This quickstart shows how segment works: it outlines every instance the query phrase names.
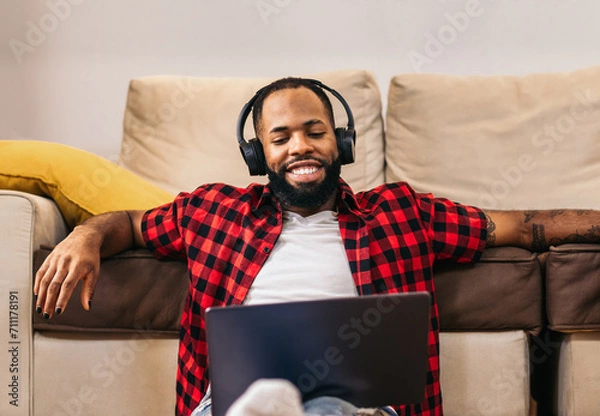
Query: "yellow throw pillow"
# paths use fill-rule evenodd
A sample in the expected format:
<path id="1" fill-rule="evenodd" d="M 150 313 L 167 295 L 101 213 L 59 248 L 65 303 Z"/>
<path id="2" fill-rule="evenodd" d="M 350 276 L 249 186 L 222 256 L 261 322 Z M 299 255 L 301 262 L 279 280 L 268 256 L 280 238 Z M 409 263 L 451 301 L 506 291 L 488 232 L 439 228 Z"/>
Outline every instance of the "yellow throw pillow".
<path id="1" fill-rule="evenodd" d="M 146 210 L 173 200 L 173 195 L 119 166 L 105 159 L 85 151 L 61 144 L 36 141 L 10 141 L 2 140 L 0 144 L 0 189 L 11 189 L 52 198 L 59 208 L 69 227 L 73 227 L 92 216 L 106 212 L 130 209 Z"/>

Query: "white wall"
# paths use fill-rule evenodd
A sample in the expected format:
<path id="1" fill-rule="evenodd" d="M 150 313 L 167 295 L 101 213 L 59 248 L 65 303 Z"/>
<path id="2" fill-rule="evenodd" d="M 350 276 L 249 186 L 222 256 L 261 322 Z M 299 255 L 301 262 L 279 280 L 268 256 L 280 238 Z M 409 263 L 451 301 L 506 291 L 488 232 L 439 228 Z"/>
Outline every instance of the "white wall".
<path id="1" fill-rule="evenodd" d="M 532 72 L 568 70 L 600 64 L 599 0 L 260 0 L 0 0 L 0 139 L 27 138 L 65 143 L 114 159 L 119 151 L 122 118 L 128 81 L 134 77 L 158 74 L 206 76 L 272 76 L 297 75 L 344 68 L 366 68 L 376 74 L 384 100 L 391 75 L 402 72 L 441 72 L 459 74 L 527 73 Z M 465 12 L 472 12 L 468 22 L 453 23 L 459 30 L 451 28 L 451 16 L 468 16 Z M 446 44 L 434 45 L 430 39 L 441 37 Z M 414 62 L 419 53 L 427 62 Z"/>

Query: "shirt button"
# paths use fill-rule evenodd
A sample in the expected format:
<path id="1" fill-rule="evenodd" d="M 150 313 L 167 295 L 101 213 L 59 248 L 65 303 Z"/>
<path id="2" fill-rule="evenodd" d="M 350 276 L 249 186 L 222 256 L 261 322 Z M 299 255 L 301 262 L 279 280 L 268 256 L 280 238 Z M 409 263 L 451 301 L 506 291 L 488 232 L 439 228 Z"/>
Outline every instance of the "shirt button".
<path id="1" fill-rule="evenodd" d="M 263 250 L 263 252 L 267 254 L 268 253 L 270 252 L 270 248 L 268 247 L 264 247 Z"/>

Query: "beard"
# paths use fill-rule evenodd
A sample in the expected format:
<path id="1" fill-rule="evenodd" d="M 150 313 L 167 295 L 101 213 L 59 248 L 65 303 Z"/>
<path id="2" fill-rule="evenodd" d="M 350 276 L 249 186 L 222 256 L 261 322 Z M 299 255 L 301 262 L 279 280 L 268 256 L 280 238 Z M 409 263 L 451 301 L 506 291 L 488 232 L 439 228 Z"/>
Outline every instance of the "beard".
<path id="1" fill-rule="evenodd" d="M 267 167 L 266 169 L 272 190 L 274 194 L 284 206 L 303 208 L 317 208 L 326 203 L 337 190 L 339 180 L 341 171 L 341 163 L 339 157 L 330 164 L 323 160 L 308 156 L 298 158 L 284 165 L 276 172 Z M 325 177 L 322 182 L 314 183 L 302 183 L 297 186 L 293 186 L 287 181 L 285 176 L 287 168 L 290 164 L 302 160 L 315 160 L 319 162 L 325 170 Z"/>

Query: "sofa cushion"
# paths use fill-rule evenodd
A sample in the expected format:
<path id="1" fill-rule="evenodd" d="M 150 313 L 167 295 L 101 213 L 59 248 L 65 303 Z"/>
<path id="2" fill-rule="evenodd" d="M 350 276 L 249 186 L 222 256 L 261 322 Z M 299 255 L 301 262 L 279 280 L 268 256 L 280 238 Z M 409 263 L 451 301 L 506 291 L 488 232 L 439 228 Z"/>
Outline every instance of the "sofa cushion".
<path id="1" fill-rule="evenodd" d="M 567 244 L 556 247 L 551 247 L 546 263 L 546 309 L 550 328 L 557 331 L 600 330 L 600 245 L 584 244 Z"/>
<path id="2" fill-rule="evenodd" d="M 524 331 L 501 331 L 497 332 L 461 332 L 440 334 L 440 375 L 444 404 L 444 414 L 449 415 L 474 416 L 484 415 L 495 416 L 531 415 L 536 413 L 530 412 L 530 365 L 528 337 Z"/>
<path id="3" fill-rule="evenodd" d="M 102 261 L 102 265 L 92 304 L 91 311 L 85 311 L 80 302 L 81 283 L 76 287 L 69 303 L 61 315 L 56 315 L 50 320 L 44 320 L 40 314 L 34 314 L 34 328 L 38 330 L 98 332 L 134 332 L 179 333 L 180 320 L 189 287 L 189 282 L 186 263 L 176 261 L 158 261 L 145 248 L 127 251 Z M 42 248 L 35 253 L 34 262 L 34 272 L 38 269 L 50 252 L 50 248 Z"/>
<path id="4" fill-rule="evenodd" d="M 120 157 L 120 164 L 143 177 L 172 192 L 189 191 L 204 183 L 223 182 L 238 186 L 247 186 L 251 181 L 265 182 L 265 177 L 251 177 L 241 155 L 236 139 L 236 124 L 240 110 L 259 88 L 274 80 L 265 78 L 201 78 L 166 76 L 159 76 L 131 80 L 124 120 L 124 133 Z M 339 71 L 312 75 L 338 91 L 348 102 L 353 111 L 357 133 L 356 163 L 342 167 L 342 176 L 356 190 L 366 189 L 383 183 L 384 158 L 383 153 L 383 121 L 381 115 L 381 100 L 377 84 L 373 75 L 365 71 Z M 343 108 L 336 98 L 332 99 L 337 126 L 347 126 L 347 117 Z M 245 139 L 254 137 L 251 119 L 246 125 Z"/>
<path id="5" fill-rule="evenodd" d="M 404 74 L 393 77 L 389 90 L 386 125 L 386 181 L 406 180 L 417 190 L 480 207 L 504 209 L 583 208 L 600 208 L 597 192 L 600 174 L 600 148 L 597 141 L 600 136 L 600 66 L 572 72 L 539 74 L 524 76 L 455 76 L 432 74 Z"/>
<path id="6" fill-rule="evenodd" d="M 485 250 L 479 262 L 474 264 L 459 264 L 447 262 L 440 262 L 434 268 L 434 276 L 439 308 L 441 329 L 445 331 L 481 331 L 492 330 L 499 331 L 519 329 L 526 330 L 531 333 L 539 333 L 543 323 L 542 273 L 540 263 L 536 255 L 526 250 L 512 247 L 500 247 Z"/>
<path id="7" fill-rule="evenodd" d="M 176 395 L 175 384 L 177 365 L 178 335 L 160 335 L 139 331 L 133 334 L 114 334 L 68 333 L 54 332 L 36 332 L 33 341 L 33 354 L 36 360 L 32 370 L 32 411 L 21 415 L 76 416 L 92 416 L 125 415 L 129 416 L 174 415 Z M 10 409 L 2 416 L 13 416 L 18 414 Z"/>
<path id="8" fill-rule="evenodd" d="M 35 141 L 0 141 L 0 188 L 15 190 L 52 198 L 55 202 L 69 227 L 72 228 L 92 216 L 105 212 L 128 209 L 140 209 L 145 210 L 165 203 L 172 200 L 174 196 L 121 167 L 103 158 L 69 146 L 54 143 Z"/>
<path id="9" fill-rule="evenodd" d="M 185 263 L 157 261 L 147 250 L 132 250 L 103 261 L 91 311 L 85 312 L 79 302 L 79 287 L 77 287 L 69 304 L 64 313 L 46 321 L 37 313 L 34 318 L 34 327 L 39 330 L 116 332 L 146 330 L 178 333 L 181 314 L 189 286 L 189 281 Z M 441 329 L 452 331 L 491 331 L 521 329 L 536 333 L 541 325 L 541 282 L 540 267 L 536 256 L 525 250 L 514 248 L 498 248 L 485 251 L 480 263 L 473 265 L 452 266 L 443 263 L 436 267 L 435 281 L 440 312 Z M 36 253 L 35 262 L 36 271 L 49 253 L 49 249 L 41 249 Z"/>
<path id="10" fill-rule="evenodd" d="M 561 415 L 597 415 L 600 408 L 600 370 L 600 332 L 580 333 L 565 334 L 559 349 L 557 373 L 555 377 L 556 398 L 552 414 Z"/>

